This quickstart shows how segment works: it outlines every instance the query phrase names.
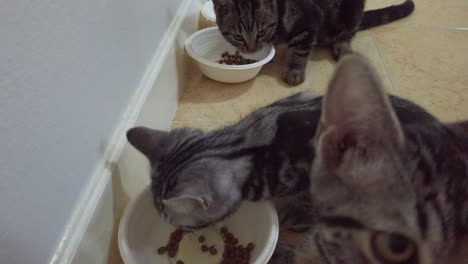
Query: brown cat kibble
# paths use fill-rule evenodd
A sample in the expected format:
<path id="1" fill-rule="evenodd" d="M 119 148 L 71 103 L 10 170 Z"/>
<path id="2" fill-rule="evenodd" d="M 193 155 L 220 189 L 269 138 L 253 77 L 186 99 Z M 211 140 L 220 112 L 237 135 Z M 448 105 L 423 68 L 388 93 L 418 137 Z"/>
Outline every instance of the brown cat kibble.
<path id="1" fill-rule="evenodd" d="M 166 247 L 162 246 L 164 247 L 161 247 L 157 250 L 158 254 L 162 255 L 166 253 L 167 250 Z"/>
<path id="2" fill-rule="evenodd" d="M 203 236 L 199 236 L 198 240 L 201 244 L 202 243 L 206 241 L 206 238 Z"/>
<path id="3" fill-rule="evenodd" d="M 203 252 L 207 252 L 209 250 L 208 246 L 204 245 L 201 247 L 201 251 Z"/>
<path id="4" fill-rule="evenodd" d="M 218 61 L 219 64 L 234 65 L 242 65 L 251 64 L 259 61 L 257 60 L 244 58 L 240 53 L 239 51 L 236 51 L 235 54 L 230 54 L 230 53 L 226 51 L 227 52 L 222 53 L 221 56 L 223 58 Z"/>
<path id="5" fill-rule="evenodd" d="M 250 243 L 245 247 L 239 244 L 239 240 L 225 227 L 221 227 L 221 233 L 223 237 L 225 245 L 224 249 L 223 258 L 221 264 L 247 264 L 250 262 L 251 254 L 254 248 L 254 244 Z"/>
<path id="6" fill-rule="evenodd" d="M 176 256 L 179 249 L 179 244 L 183 237 L 185 233 L 182 229 L 177 229 L 170 234 L 169 240 L 167 244 L 157 249 L 157 253 L 160 255 L 164 255 L 166 252 L 168 256 L 172 258 Z"/>
<path id="7" fill-rule="evenodd" d="M 224 243 L 224 251 L 221 260 L 221 264 L 248 264 L 250 260 L 254 245 L 253 243 L 249 243 L 245 246 L 239 244 L 239 240 L 233 233 L 229 231 L 227 227 L 223 226 L 219 231 Z M 180 243 L 185 233 L 182 229 L 178 229 L 170 234 L 168 243 L 164 246 L 158 248 L 157 253 L 161 255 L 167 254 L 171 258 L 175 258 L 178 252 Z M 210 243 L 206 237 L 201 234 L 198 238 L 198 242 L 201 243 L 200 250 L 202 253 L 214 256 L 218 254 L 218 250 L 214 244 L 208 245 L 204 243 Z M 178 260 L 175 264 L 183 264 L 183 260 Z"/>
<path id="8" fill-rule="evenodd" d="M 217 250 L 214 246 L 214 245 L 210 247 L 209 246 L 209 250 L 208 248 L 210 254 L 212 255 L 216 255 L 217 254 Z"/>

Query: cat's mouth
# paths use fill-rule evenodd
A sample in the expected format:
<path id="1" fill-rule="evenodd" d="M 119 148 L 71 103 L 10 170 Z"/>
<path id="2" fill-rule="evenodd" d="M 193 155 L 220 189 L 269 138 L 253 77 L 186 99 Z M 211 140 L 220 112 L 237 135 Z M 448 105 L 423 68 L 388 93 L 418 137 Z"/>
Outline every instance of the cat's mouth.
<path id="1" fill-rule="evenodd" d="M 249 49 L 247 48 L 241 51 L 244 53 L 249 54 L 255 53 L 255 52 L 259 50 L 257 49 Z"/>
<path id="2" fill-rule="evenodd" d="M 247 54 L 251 54 L 256 52 L 262 49 L 262 45 L 260 44 L 256 44 L 258 45 L 253 45 L 245 46 L 241 47 L 240 50 L 241 52 Z"/>
<path id="3" fill-rule="evenodd" d="M 252 54 L 257 52 L 261 50 L 261 47 L 258 48 L 254 50 L 248 51 L 244 52 L 247 54 Z"/>

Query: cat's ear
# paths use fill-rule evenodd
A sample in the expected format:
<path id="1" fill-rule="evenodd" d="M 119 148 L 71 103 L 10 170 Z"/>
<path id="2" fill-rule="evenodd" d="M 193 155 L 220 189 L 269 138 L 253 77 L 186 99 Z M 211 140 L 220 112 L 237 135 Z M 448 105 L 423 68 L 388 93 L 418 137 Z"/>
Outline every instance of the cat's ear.
<path id="1" fill-rule="evenodd" d="M 138 150 L 150 159 L 154 158 L 157 153 L 158 148 L 163 140 L 168 136 L 169 132 L 157 130 L 152 129 L 144 127 L 136 127 L 127 131 L 127 138 L 130 143 Z"/>
<path id="2" fill-rule="evenodd" d="M 316 134 L 315 143 L 319 155 L 327 162 L 339 162 L 345 153 L 351 149 L 357 150 L 361 153 L 371 154 L 389 150 L 388 148 L 394 148 L 403 146 L 404 142 L 403 132 L 388 98 L 382 87 L 379 79 L 373 69 L 364 58 L 359 55 L 349 55 L 341 60 L 332 78 L 323 100 L 321 120 Z"/>
<path id="3" fill-rule="evenodd" d="M 167 207 L 174 211 L 178 213 L 185 214 L 189 214 L 195 210 L 199 210 L 201 209 L 205 210 L 208 209 L 208 203 L 206 199 L 200 196 L 192 196 L 186 195 L 188 196 L 181 196 L 163 200 L 163 204 Z"/>

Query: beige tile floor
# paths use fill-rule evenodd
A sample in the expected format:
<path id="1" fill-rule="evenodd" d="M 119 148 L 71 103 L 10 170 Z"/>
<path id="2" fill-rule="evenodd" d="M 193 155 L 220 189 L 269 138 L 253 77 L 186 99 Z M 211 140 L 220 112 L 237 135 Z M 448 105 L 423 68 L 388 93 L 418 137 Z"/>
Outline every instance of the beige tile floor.
<path id="1" fill-rule="evenodd" d="M 424 107 L 443 121 L 450 121 L 468 119 L 468 0 L 415 0 L 417 10 L 409 18 L 365 32 L 360 32 L 353 41 L 353 49 L 367 56 L 376 68 L 388 92 L 410 99 Z M 189 126 L 209 130 L 238 120 L 257 108 L 299 91 L 310 90 L 321 94 L 326 88 L 326 84 L 332 73 L 335 65 L 328 55 L 328 51 L 316 51 L 310 56 L 306 80 L 301 86 L 290 88 L 279 79 L 281 58 L 275 58 L 273 62 L 265 66 L 260 75 L 253 80 L 239 84 L 222 84 L 205 78 L 193 63 L 188 78 L 188 86 L 183 89 L 178 110 L 172 127 Z M 367 9 L 374 9 L 401 2 L 401 0 L 367 0 Z"/>
<path id="2" fill-rule="evenodd" d="M 386 26 L 359 33 L 352 42 L 353 49 L 367 56 L 376 68 L 388 92 L 411 100 L 421 105 L 437 117 L 444 121 L 468 119 L 468 0 L 415 0 L 416 10 L 411 17 Z M 305 90 L 310 90 L 322 94 L 335 66 L 327 52 L 314 52 L 308 63 L 306 80 L 302 85 L 292 88 L 283 83 L 279 77 L 279 57 L 266 66 L 258 77 L 245 83 L 228 85 L 215 82 L 202 75 L 195 65 L 192 65 L 188 85 L 182 92 L 179 109 L 173 122 L 173 128 L 187 126 L 210 130 L 238 120 L 257 108 L 294 93 Z M 367 0 L 367 9 L 374 9 L 401 2 L 403 0 Z"/>

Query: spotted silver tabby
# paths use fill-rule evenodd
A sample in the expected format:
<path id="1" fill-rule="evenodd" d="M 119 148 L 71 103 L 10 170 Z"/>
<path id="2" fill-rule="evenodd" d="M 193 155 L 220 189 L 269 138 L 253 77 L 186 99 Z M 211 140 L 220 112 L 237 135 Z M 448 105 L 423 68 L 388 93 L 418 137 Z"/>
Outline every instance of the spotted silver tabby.
<path id="1" fill-rule="evenodd" d="M 303 82 L 305 78 L 305 70 L 308 55 L 314 46 L 326 46 L 331 48 L 333 56 L 337 59 L 343 55 L 351 52 L 350 41 L 357 31 L 388 23 L 406 17 L 414 11 L 414 4 L 412 0 L 407 0 L 399 5 L 364 12 L 365 0 L 213 0 L 218 26 L 226 40 L 244 52 L 253 52 L 261 48 L 263 43 L 286 43 L 288 47 L 287 60 L 283 74 L 283 79 L 290 85 L 297 85 Z"/>
<path id="2" fill-rule="evenodd" d="M 310 176 L 314 220 L 302 243 L 296 248 L 284 245 L 279 245 L 271 263 L 294 264 L 463 264 L 468 263 L 468 122 L 445 125 L 420 108 L 407 102 L 393 100 L 384 93 L 379 80 L 372 69 L 361 57 L 347 55 L 339 65 L 323 100 L 320 123 L 314 138 L 315 157 Z"/>

